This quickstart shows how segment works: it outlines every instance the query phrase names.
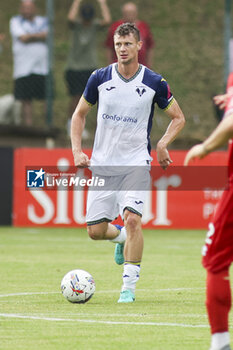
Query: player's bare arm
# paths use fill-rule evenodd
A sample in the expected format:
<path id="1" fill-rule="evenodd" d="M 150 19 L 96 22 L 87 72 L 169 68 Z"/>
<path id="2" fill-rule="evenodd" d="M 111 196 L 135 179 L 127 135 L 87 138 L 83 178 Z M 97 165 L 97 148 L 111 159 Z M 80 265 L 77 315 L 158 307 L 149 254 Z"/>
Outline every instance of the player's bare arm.
<path id="1" fill-rule="evenodd" d="M 71 124 L 71 139 L 73 156 L 74 158 L 74 162 L 75 166 L 80 167 L 87 167 L 90 165 L 90 161 L 88 157 L 85 153 L 82 152 L 81 139 L 82 141 L 82 133 L 84 129 L 86 116 L 91 108 L 91 107 L 84 98 L 83 96 L 82 96 L 73 114 Z"/>
<path id="2" fill-rule="evenodd" d="M 232 138 L 233 136 L 233 113 L 231 113 L 226 116 L 212 133 L 205 141 L 201 144 L 196 145 L 190 149 L 185 158 L 184 165 L 188 165 L 190 161 L 195 159 L 196 158 L 201 159 L 203 158 L 209 153 L 226 144 L 228 140 Z"/>
<path id="3" fill-rule="evenodd" d="M 172 161 L 168 152 L 167 147 L 177 136 L 178 134 L 183 128 L 185 124 L 185 117 L 176 100 L 174 99 L 172 104 L 168 110 L 166 110 L 166 114 L 172 119 L 165 133 L 162 138 L 161 138 L 157 144 L 157 149 L 156 147 L 157 154 L 157 158 L 160 165 L 164 170 L 167 168 Z"/>

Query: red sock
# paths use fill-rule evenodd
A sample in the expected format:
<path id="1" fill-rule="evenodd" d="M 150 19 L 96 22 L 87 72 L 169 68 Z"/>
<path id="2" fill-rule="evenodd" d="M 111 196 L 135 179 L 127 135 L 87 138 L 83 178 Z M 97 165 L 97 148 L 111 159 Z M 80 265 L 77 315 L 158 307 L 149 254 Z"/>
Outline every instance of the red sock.
<path id="1" fill-rule="evenodd" d="M 227 269 L 217 273 L 214 273 L 207 271 L 206 292 L 206 305 L 212 334 L 220 332 L 228 332 L 228 318 L 229 312 L 231 308 L 231 293 L 229 275 L 229 269 Z"/>

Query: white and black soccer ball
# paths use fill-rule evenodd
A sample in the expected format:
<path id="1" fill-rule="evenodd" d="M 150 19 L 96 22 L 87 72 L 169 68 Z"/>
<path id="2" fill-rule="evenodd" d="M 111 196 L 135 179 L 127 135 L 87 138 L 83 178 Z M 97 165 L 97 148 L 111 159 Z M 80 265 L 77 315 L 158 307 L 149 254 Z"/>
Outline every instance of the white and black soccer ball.
<path id="1" fill-rule="evenodd" d="M 85 271 L 80 269 L 76 269 L 69 272 L 64 276 L 61 282 L 61 290 L 63 295 L 69 302 L 76 303 L 85 303 L 90 300 L 93 295 L 95 291 L 95 283 L 93 278 L 89 273 Z"/>

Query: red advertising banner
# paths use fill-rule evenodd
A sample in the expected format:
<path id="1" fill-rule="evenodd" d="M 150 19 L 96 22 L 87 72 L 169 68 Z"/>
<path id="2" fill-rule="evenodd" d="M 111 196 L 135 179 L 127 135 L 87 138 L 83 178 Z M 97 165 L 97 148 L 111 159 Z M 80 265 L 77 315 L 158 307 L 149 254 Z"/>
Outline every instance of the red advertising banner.
<path id="1" fill-rule="evenodd" d="M 72 226 L 81 227 L 85 226 L 86 197 L 88 192 L 82 189 L 89 176 L 84 169 L 76 169 L 73 165 L 73 157 L 70 149 L 56 149 L 50 150 L 37 148 L 33 149 L 15 149 L 14 160 L 14 185 L 13 192 L 14 196 L 13 211 L 13 226 L 60 226 L 67 227 Z M 173 164 L 165 171 L 160 168 L 156 161 L 156 152 L 152 151 L 153 160 L 151 174 L 151 190 L 147 194 L 142 221 L 144 228 L 206 228 L 216 205 L 221 195 L 224 186 L 227 181 L 227 152 L 223 151 L 215 152 L 209 155 L 202 161 L 197 161 L 188 167 L 182 167 L 186 151 L 170 151 Z M 72 190 L 63 190 L 68 183 Z M 74 174 L 77 179 L 81 179 L 78 184 L 73 178 Z M 90 156 L 92 150 L 84 150 Z"/>

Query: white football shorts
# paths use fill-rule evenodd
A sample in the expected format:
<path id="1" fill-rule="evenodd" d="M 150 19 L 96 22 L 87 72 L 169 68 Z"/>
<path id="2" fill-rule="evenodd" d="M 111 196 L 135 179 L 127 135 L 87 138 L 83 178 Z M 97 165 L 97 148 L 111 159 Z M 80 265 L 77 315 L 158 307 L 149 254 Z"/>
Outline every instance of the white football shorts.
<path id="1" fill-rule="evenodd" d="M 98 176 L 108 181 L 112 185 L 106 190 L 89 190 L 87 200 L 87 208 L 86 221 L 89 226 L 103 222 L 110 222 L 117 218 L 120 213 L 123 220 L 124 211 L 126 208 L 132 212 L 142 216 L 146 193 L 150 188 L 150 174 L 148 168 L 143 168 L 136 176 L 131 172 L 125 175 L 109 176 Z"/>

